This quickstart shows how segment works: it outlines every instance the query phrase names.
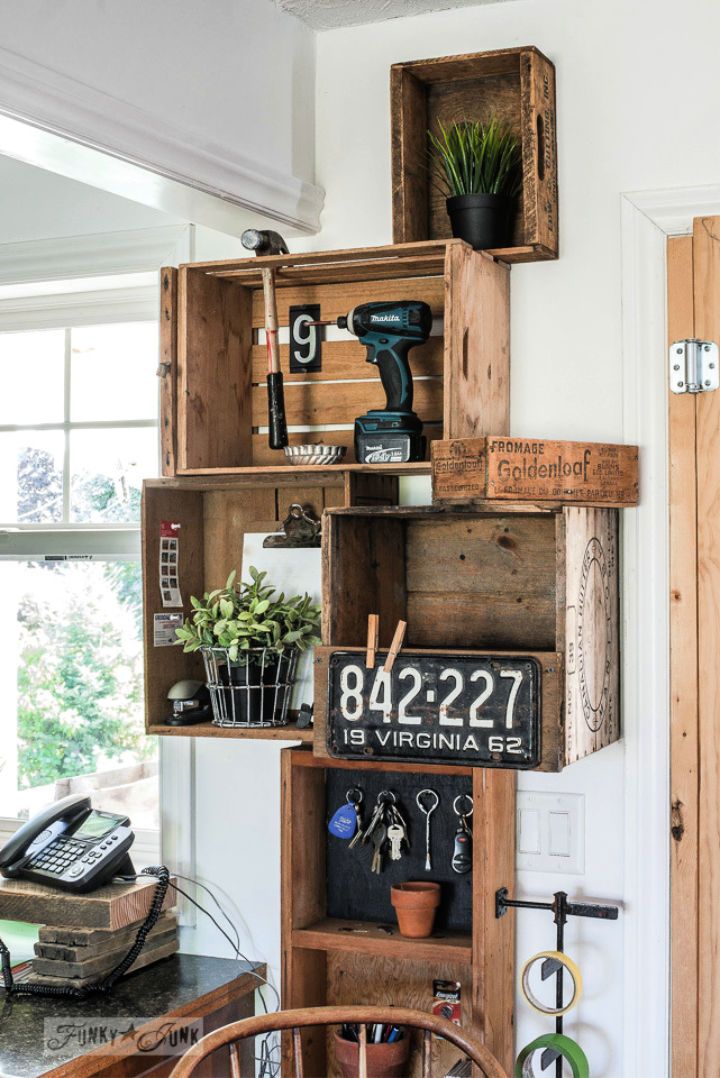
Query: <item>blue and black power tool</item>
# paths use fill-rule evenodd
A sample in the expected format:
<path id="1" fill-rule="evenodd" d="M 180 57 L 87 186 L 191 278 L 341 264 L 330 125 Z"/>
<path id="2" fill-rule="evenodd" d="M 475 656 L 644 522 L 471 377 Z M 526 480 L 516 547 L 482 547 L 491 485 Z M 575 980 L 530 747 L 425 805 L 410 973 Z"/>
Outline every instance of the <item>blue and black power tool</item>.
<path id="1" fill-rule="evenodd" d="M 432 325 L 432 311 L 425 302 L 417 300 L 400 300 L 395 302 L 374 302 L 356 306 L 347 315 L 331 320 L 313 323 L 319 325 L 334 324 L 353 333 L 367 348 L 366 361 L 377 366 L 386 396 L 385 408 L 371 410 L 356 419 L 354 436 L 356 460 L 361 463 L 388 463 L 420 461 L 425 459 L 425 441 L 422 422 L 413 410 L 413 384 L 408 358 L 409 349 L 428 340 Z"/>

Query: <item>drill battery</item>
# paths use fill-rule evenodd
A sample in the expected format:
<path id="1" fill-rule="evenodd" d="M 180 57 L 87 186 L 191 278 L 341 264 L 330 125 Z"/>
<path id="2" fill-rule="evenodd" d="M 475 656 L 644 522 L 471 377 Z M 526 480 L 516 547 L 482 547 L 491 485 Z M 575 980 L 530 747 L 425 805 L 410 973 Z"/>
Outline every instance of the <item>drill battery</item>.
<path id="1" fill-rule="evenodd" d="M 395 412 L 384 410 L 371 410 L 355 420 L 355 455 L 357 462 L 374 464 L 387 463 L 400 463 L 425 460 L 426 440 L 422 433 L 423 425 L 418 416 L 413 412 Z"/>

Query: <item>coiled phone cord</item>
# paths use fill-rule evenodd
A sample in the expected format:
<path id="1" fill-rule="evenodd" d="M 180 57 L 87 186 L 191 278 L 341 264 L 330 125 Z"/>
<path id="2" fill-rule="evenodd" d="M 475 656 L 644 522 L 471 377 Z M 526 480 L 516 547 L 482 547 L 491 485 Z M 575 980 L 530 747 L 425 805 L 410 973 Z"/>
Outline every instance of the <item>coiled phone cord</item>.
<path id="1" fill-rule="evenodd" d="M 120 962 L 102 979 L 84 987 L 57 986 L 38 984 L 15 983 L 11 966 L 10 953 L 4 941 L 0 937 L 0 961 L 3 983 L 7 996 L 30 995 L 84 999 L 92 994 L 109 992 L 120 977 L 124 975 L 136 960 L 142 950 L 147 936 L 158 920 L 161 913 L 170 881 L 170 871 L 164 866 L 151 866 L 143 869 L 140 875 L 156 876 L 158 880 L 148 914 L 139 929 L 132 945 Z"/>

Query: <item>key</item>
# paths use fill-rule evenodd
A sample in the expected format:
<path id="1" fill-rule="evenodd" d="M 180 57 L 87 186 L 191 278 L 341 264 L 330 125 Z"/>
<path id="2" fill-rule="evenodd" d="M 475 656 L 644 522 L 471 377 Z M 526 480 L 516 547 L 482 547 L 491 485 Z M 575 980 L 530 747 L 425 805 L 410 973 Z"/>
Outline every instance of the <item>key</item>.
<path id="1" fill-rule="evenodd" d="M 371 865 L 371 871 L 376 874 L 380 875 L 382 871 L 383 849 L 387 834 L 387 830 L 384 823 L 380 823 L 373 832 L 372 837 L 372 842 L 374 849 L 374 853 Z"/>
<path id="2" fill-rule="evenodd" d="M 396 823 L 392 823 L 387 829 L 387 838 L 390 843 L 390 858 L 394 861 L 400 861 L 402 854 L 401 847 L 402 843 L 405 838 L 405 832 L 403 827 Z"/>
<path id="3" fill-rule="evenodd" d="M 469 817 L 473 811 L 473 799 L 467 794 L 457 796 L 453 803 L 453 809 L 459 820 L 459 825 L 455 835 L 453 853 L 451 864 L 452 870 L 458 874 L 468 874 L 472 868 L 472 834 L 468 822 Z M 469 810 L 464 811 L 458 806 L 464 801 L 469 803 Z"/>
<path id="4" fill-rule="evenodd" d="M 451 863 L 453 871 L 458 874 L 466 874 L 470 872 L 472 867 L 472 837 L 470 832 L 462 822 L 455 835 L 452 863 Z"/>
<path id="5" fill-rule="evenodd" d="M 431 841 L 430 818 L 432 814 L 439 804 L 439 797 L 435 790 L 425 788 L 417 793 L 416 798 L 416 802 L 421 811 L 426 816 L 425 839 L 426 856 L 425 865 L 425 870 L 430 871 L 432 867 L 431 856 Z"/>
<path id="6" fill-rule="evenodd" d="M 378 801 L 374 809 L 367 829 L 363 832 L 361 841 L 362 845 L 365 845 L 371 837 L 376 828 L 381 821 L 384 815 L 385 808 L 384 804 Z"/>

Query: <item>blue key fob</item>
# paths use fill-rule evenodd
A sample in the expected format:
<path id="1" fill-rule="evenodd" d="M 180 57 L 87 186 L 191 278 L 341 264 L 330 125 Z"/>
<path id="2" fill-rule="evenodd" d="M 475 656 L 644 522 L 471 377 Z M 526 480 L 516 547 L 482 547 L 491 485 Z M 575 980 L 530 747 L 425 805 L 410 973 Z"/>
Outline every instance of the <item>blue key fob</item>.
<path id="1" fill-rule="evenodd" d="M 357 828 L 357 815 L 354 807 L 350 804 L 344 804 L 333 815 L 328 824 L 328 829 L 331 835 L 341 839 L 351 839 L 354 835 Z"/>

